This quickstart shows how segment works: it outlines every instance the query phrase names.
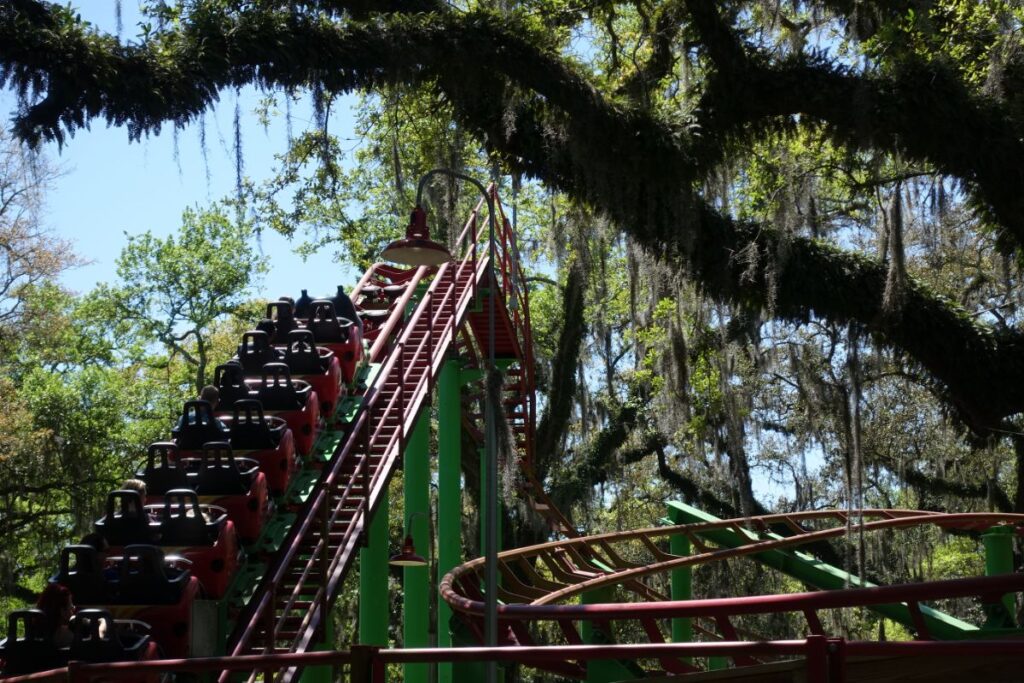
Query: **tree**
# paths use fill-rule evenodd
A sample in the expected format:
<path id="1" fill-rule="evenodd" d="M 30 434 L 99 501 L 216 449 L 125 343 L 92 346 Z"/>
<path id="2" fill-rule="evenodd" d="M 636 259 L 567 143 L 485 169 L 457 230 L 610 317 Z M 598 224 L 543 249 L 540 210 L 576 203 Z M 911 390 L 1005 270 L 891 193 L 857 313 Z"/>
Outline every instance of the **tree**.
<path id="1" fill-rule="evenodd" d="M 816 317 L 861 325 L 882 344 L 903 351 L 947 390 L 949 403 L 977 433 L 987 433 L 1024 407 L 1019 331 L 984 324 L 912 280 L 898 315 L 883 306 L 885 271 L 879 262 L 806 237 L 785 235 L 767 223 L 736 219 L 703 196 L 701 185 L 737 146 L 774 132 L 813 127 L 842 147 L 882 150 L 928 166 L 932 172 L 957 178 L 998 231 L 1003 249 L 1014 252 L 1024 239 L 1018 160 L 1021 156 L 1020 117 L 1009 95 L 1017 72 L 1015 52 L 1005 59 L 992 92 L 983 92 L 958 71 L 954 55 L 941 54 L 930 44 L 920 49 L 880 49 L 900 43 L 910 3 L 805 2 L 771 15 L 743 13 L 749 3 L 667 2 L 642 8 L 648 26 L 634 72 L 622 75 L 638 86 L 609 92 L 560 53 L 562 31 L 545 31 L 548 7 L 526 8 L 502 15 L 482 7 L 458 13 L 426 1 L 382 4 L 330 1 L 307 3 L 301 9 L 260 3 L 238 6 L 216 0 L 157 8 L 159 26 L 137 43 L 124 44 L 85 25 L 66 7 L 34 0 L 16 0 L 0 10 L 0 57 L 6 82 L 21 94 L 23 103 L 14 121 L 16 134 L 27 141 L 60 140 L 97 117 L 128 126 L 132 138 L 166 124 L 185 125 L 216 101 L 219 90 L 251 83 L 270 88 L 318 87 L 336 93 L 393 82 L 428 86 L 444 96 L 463 125 L 514 170 L 529 174 L 604 212 L 645 247 L 666 253 L 714 296 L 740 304 L 770 309 L 776 318 L 796 322 Z M 675 76 L 685 43 L 695 44 L 701 83 L 678 102 L 687 113 L 681 121 L 645 96 Z M 845 40 L 877 56 L 863 68 L 809 47 L 806 32 L 824 27 L 845 31 Z M 942 34 L 958 21 L 945 2 L 926 3 L 933 33 Z M 567 29 L 600 9 L 584 5 L 556 16 Z M 797 31 L 788 49 L 775 49 L 779 36 Z M 737 253 L 758 254 L 757 263 L 739 261 Z"/>
<path id="2" fill-rule="evenodd" d="M 165 405 L 169 393 L 180 403 L 181 397 L 142 364 L 114 362 L 115 354 L 104 337 L 94 334 L 103 321 L 88 320 L 88 309 L 79 305 L 77 298 L 50 282 L 23 289 L 18 334 L 3 346 L 0 385 L 5 407 L 0 422 L 0 534 L 6 540 L 0 555 L 0 602 L 12 597 L 19 603 L 30 602 L 53 567 L 60 548 L 90 530 L 106 494 L 138 466 L 146 444 L 165 436 L 170 417 Z"/>
<path id="3" fill-rule="evenodd" d="M 550 311 L 584 312 L 580 323 L 542 330 L 551 367 L 545 442 L 568 450 L 569 462 L 548 472 L 571 501 L 621 467 L 647 468 L 684 494 L 723 514 L 758 510 L 750 481 L 757 468 L 788 468 L 799 486 L 793 507 L 867 501 L 1024 509 L 1024 448 L 1019 421 L 1024 395 L 1019 285 L 1024 237 L 1022 138 L 1020 9 L 1002 1 L 935 0 L 775 2 L 687 0 L 558 3 L 548 0 L 450 6 L 426 0 L 243 3 L 209 0 L 156 5 L 152 27 L 135 42 L 122 43 L 79 22 L 69 8 L 35 0 L 15 0 L 0 8 L 0 73 L 21 96 L 15 131 L 29 143 L 64 139 L 97 118 L 127 126 L 132 138 L 191 123 L 227 89 L 251 85 L 289 95 L 309 90 L 322 113 L 332 94 L 355 91 L 422 97 L 432 113 L 482 148 L 467 164 L 497 164 L 552 191 L 548 258 L 558 284 L 541 296 Z M 316 136 L 302 138 L 279 180 L 254 198 L 271 202 L 263 219 L 277 229 L 342 224 L 349 242 L 365 227 L 335 202 L 305 204 L 308 195 L 340 190 L 342 200 L 365 200 L 371 162 L 400 176 L 404 152 L 387 144 L 388 115 L 370 123 L 379 146 L 357 176 L 340 181 L 324 116 Z M 401 191 L 371 198 L 371 215 L 384 215 Z M 823 453 L 822 477 L 807 476 L 799 460 Z M 301 188 L 290 211 L 272 203 L 294 184 Z M 311 184 L 302 185 L 302 163 L 323 160 Z M 398 110 L 382 97 L 382 114 Z"/>
<path id="4" fill-rule="evenodd" d="M 34 154 L 11 137 L 5 129 L 0 128 L 0 349 L 6 340 L 17 334 L 25 314 L 24 305 L 30 288 L 56 278 L 61 272 L 80 263 L 80 259 L 74 256 L 67 241 L 56 238 L 42 223 L 41 211 L 46 191 L 59 174 L 43 155 Z"/>
<path id="5" fill-rule="evenodd" d="M 113 333 L 122 345 L 160 343 L 172 357 L 180 357 L 191 367 L 194 394 L 207 382 L 211 358 L 210 335 L 216 322 L 236 312 L 245 302 L 258 276 L 266 272 L 267 267 L 248 241 L 252 231 L 247 225 L 235 222 L 219 209 L 185 210 L 178 235 L 159 238 L 148 232 L 132 236 L 117 261 L 117 272 L 122 282 L 114 286 L 102 286 L 90 295 L 91 318 L 103 319 L 105 312 Z"/>

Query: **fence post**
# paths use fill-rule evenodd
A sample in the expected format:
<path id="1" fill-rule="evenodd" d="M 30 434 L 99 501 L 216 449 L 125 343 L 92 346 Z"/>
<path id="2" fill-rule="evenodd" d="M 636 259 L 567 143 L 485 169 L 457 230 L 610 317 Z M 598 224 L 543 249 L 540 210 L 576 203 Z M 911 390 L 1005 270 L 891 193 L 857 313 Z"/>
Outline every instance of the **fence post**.
<path id="1" fill-rule="evenodd" d="M 828 639 L 821 635 L 809 635 L 806 640 L 807 651 L 805 659 L 806 673 L 806 679 L 808 683 L 829 683 Z"/>
<path id="2" fill-rule="evenodd" d="M 67 675 L 69 683 L 85 683 L 89 680 L 88 676 L 82 673 L 80 667 L 81 667 L 81 663 L 77 661 L 70 661 L 67 666 Z"/>
<path id="3" fill-rule="evenodd" d="M 844 638 L 834 637 L 828 639 L 827 647 L 828 667 L 829 683 L 845 683 L 846 677 L 845 646 L 845 642 Z"/>
<path id="4" fill-rule="evenodd" d="M 376 683 L 375 668 L 379 646 L 358 644 L 351 646 L 350 650 L 351 654 L 350 675 L 349 679 L 351 683 Z"/>

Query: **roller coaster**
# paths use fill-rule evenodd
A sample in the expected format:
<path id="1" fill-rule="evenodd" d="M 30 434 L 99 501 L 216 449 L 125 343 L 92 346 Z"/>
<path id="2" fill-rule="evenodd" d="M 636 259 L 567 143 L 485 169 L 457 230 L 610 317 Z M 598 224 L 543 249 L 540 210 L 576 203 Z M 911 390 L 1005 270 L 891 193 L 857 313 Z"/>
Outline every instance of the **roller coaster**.
<path id="1" fill-rule="evenodd" d="M 65 622 L 41 609 L 9 614 L 7 637 L 0 646 L 3 676 L 10 683 L 47 680 L 160 680 L 169 675 L 220 680 L 382 681 L 400 663 L 405 681 L 480 681 L 482 661 L 500 661 L 507 680 L 523 669 L 547 673 L 549 680 L 814 681 L 1023 681 L 1024 649 L 1019 613 L 1024 574 L 1014 572 L 1014 541 L 1024 534 L 1024 515 L 887 510 L 820 511 L 719 520 L 683 503 L 671 503 L 661 526 L 585 537 L 555 506 L 535 472 L 536 387 L 527 289 L 513 230 L 493 186 L 487 189 L 499 216 L 492 243 L 477 206 L 455 241 L 454 257 L 439 265 L 401 268 L 379 262 L 366 271 L 350 294 L 271 302 L 266 317 L 242 337 L 235 359 L 215 370 L 216 397 L 187 402 L 168 440 L 151 445 L 138 476 L 146 488 L 127 486 L 110 494 L 96 530 L 102 541 L 65 547 L 51 583 L 68 589 L 79 612 Z M 483 558 L 463 561 L 461 444 L 484 441 L 483 398 L 490 347 L 502 378 L 499 403 L 522 478 L 521 496 L 549 541 L 498 554 L 498 648 L 483 648 L 486 583 Z M 880 587 L 817 558 L 814 545 L 843 537 L 852 529 L 864 534 L 904 534 L 930 529 L 982 535 L 986 552 L 986 576 Z M 807 590 L 769 595 L 694 599 L 694 569 L 737 560 L 779 573 Z M 388 649 L 388 488 L 400 468 L 405 490 L 404 611 L 404 649 Z M 352 568 L 359 567 L 359 645 L 336 651 L 332 609 Z M 904 627 L 908 640 L 848 641 L 832 613 L 867 609 Z M 787 626 L 794 638 L 766 642 L 750 627 L 768 619 Z M 436 530 L 436 587 L 416 550 L 433 549 Z M 975 624 L 941 611 L 958 601 L 980 616 Z M 432 476 L 429 457 L 432 415 L 437 416 L 437 473 Z M 430 593 L 437 590 L 436 642 L 430 641 Z M 432 531 L 429 486 L 437 485 L 437 529 Z M 422 212 L 414 212 L 410 234 L 426 229 Z"/>

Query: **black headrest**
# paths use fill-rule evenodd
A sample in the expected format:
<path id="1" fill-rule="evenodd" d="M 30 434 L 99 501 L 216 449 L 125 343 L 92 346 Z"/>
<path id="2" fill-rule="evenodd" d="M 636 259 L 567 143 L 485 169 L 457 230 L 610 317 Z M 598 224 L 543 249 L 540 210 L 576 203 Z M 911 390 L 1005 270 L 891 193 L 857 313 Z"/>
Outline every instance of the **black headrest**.
<path id="1" fill-rule="evenodd" d="M 187 583 L 191 574 L 189 570 L 177 570 L 172 572 L 166 569 L 164 552 L 158 546 L 143 544 L 133 544 L 125 547 L 120 567 L 119 588 L 119 602 L 127 604 L 172 604 L 179 601 L 183 585 Z"/>
<path id="2" fill-rule="evenodd" d="M 293 382 L 290 371 L 287 365 L 283 363 L 269 363 L 264 366 L 258 396 L 266 410 L 289 410 L 302 409 L 306 404 L 310 391 L 309 385 L 304 382 Z"/>
<path id="3" fill-rule="evenodd" d="M 237 346 L 237 357 L 243 368 L 248 373 L 258 373 L 264 364 L 280 359 L 281 354 L 271 346 L 270 336 L 266 331 L 258 330 L 244 332 L 241 343 Z"/>
<path id="4" fill-rule="evenodd" d="M 353 324 L 350 320 L 338 318 L 333 303 L 329 300 L 315 300 L 311 306 L 311 312 L 307 328 L 312 331 L 317 342 L 324 343 L 343 343 L 349 340 Z"/>
<path id="5" fill-rule="evenodd" d="M 375 324 L 378 324 L 390 316 L 390 311 L 385 309 L 363 309 L 358 312 L 358 316 L 362 320 L 368 321 Z"/>
<path id="6" fill-rule="evenodd" d="M 277 335 L 275 340 L 280 341 L 285 338 L 292 331 L 298 327 L 298 323 L 295 318 L 294 306 L 290 301 L 282 300 L 268 303 L 266 309 L 266 317 L 274 321 Z"/>
<path id="7" fill-rule="evenodd" d="M 294 301 L 293 308 L 294 316 L 300 318 L 304 318 L 308 317 L 310 304 L 312 303 L 313 299 L 308 294 L 307 290 L 303 289 L 299 298 Z"/>
<path id="8" fill-rule="evenodd" d="M 162 495 L 172 489 L 187 488 L 189 483 L 188 474 L 181 461 L 178 445 L 172 442 L 157 442 L 149 446 L 147 456 L 147 463 L 145 469 L 141 474 L 147 485 L 148 492 L 154 495 Z"/>
<path id="9" fill-rule="evenodd" d="M 215 417 L 212 406 L 209 402 L 202 400 L 193 400 L 185 402 L 181 417 L 172 432 L 179 447 L 184 450 L 195 450 L 201 448 L 204 443 L 211 441 L 228 440 L 230 431 Z"/>
<path id="10" fill-rule="evenodd" d="M 233 413 L 230 443 L 233 449 L 258 449 L 275 448 L 279 443 L 284 430 L 281 426 L 273 430 L 264 414 L 262 404 L 259 400 L 249 399 L 236 402 L 233 407 Z"/>
<path id="11" fill-rule="evenodd" d="M 90 545 L 68 545 L 61 550 L 57 575 L 52 580 L 68 587 L 76 603 L 83 604 L 97 604 L 105 602 L 108 595 L 106 579 L 97 549 Z"/>
<path id="12" fill-rule="evenodd" d="M 45 613 L 39 609 L 32 608 L 12 611 L 8 616 L 8 626 L 7 630 L 8 646 L 13 640 L 34 641 L 50 641 L 52 627 Z M 18 636 L 20 630 L 23 635 Z"/>
<path id="13" fill-rule="evenodd" d="M 316 345 L 313 333 L 306 329 L 297 329 L 289 332 L 285 354 L 285 361 L 292 373 L 297 374 L 320 374 L 326 367 L 325 361 L 329 362 L 330 354 L 325 358 L 320 355 L 320 350 Z"/>
<path id="14" fill-rule="evenodd" d="M 238 361 L 231 361 L 215 367 L 214 382 L 219 391 L 221 405 L 230 405 L 241 399 L 249 398 L 249 389 L 245 382 L 244 370 Z"/>
<path id="15" fill-rule="evenodd" d="M 117 627 L 110 612 L 103 609 L 84 609 L 78 611 L 71 621 L 70 627 L 74 636 L 70 651 L 70 659 L 84 662 L 99 663 L 129 660 L 138 660 L 150 640 L 150 636 L 123 632 Z"/>
<path id="16" fill-rule="evenodd" d="M 115 490 L 108 494 L 105 510 L 106 515 L 95 523 L 96 530 L 104 536 L 111 545 L 123 545 L 155 542 L 158 530 L 150 525 L 144 506 L 144 501 L 137 490 Z"/>
<path id="17" fill-rule="evenodd" d="M 233 454 L 231 446 L 228 442 L 210 442 L 204 445 L 202 455 L 202 464 L 197 479 L 197 491 L 203 495 L 235 495 L 248 493 L 252 479 L 258 467 L 252 467 L 244 471 L 240 470 L 238 463 Z"/>
<path id="18" fill-rule="evenodd" d="M 5 662 L 3 674 L 7 676 L 21 675 L 65 666 L 68 655 L 56 646 L 53 637 L 53 628 L 43 611 L 36 609 L 15 610 L 8 615 L 8 625 L 7 638 L 3 641 L 0 656 Z M 18 636 L 20 630 L 24 635 Z"/>
<path id="19" fill-rule="evenodd" d="M 161 544 L 173 546 L 196 546 L 209 545 L 215 540 L 219 525 L 215 523 L 208 525 L 202 512 L 196 492 L 188 489 L 178 489 L 167 492 L 165 496 L 161 516 Z"/>
<path id="20" fill-rule="evenodd" d="M 353 323 L 360 324 L 354 303 L 342 286 L 338 286 L 335 296 L 330 299 L 334 306 L 336 314 L 340 317 L 352 321 Z"/>

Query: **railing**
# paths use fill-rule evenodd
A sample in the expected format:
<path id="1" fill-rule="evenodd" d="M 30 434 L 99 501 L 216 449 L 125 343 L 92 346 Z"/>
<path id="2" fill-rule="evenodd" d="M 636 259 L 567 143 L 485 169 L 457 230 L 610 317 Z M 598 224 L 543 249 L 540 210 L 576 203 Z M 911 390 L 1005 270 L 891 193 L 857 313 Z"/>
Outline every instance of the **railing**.
<path id="1" fill-rule="evenodd" d="M 808 683 L 840 683 L 849 664 L 860 658 L 913 657 L 918 658 L 1007 658 L 1024 661 L 1024 651 L 1019 640 L 961 641 L 956 642 L 922 641 L 870 642 L 812 635 L 802 639 L 749 642 L 731 642 L 656 643 L 637 645 L 580 645 L 560 647 L 441 648 L 431 649 L 381 649 L 370 646 L 355 646 L 348 650 L 226 657 L 91 664 L 72 662 L 65 668 L 4 679 L 5 683 L 40 683 L 47 681 L 82 683 L 97 679 L 123 679 L 174 672 L 200 674 L 225 670 L 233 672 L 267 672 L 271 675 L 282 669 L 319 666 L 348 669 L 348 680 L 354 683 L 377 683 L 383 681 L 385 668 L 390 664 L 496 661 L 532 665 L 609 660 L 721 657 L 732 658 L 769 657 L 802 658 L 794 662 L 794 668 L 803 670 Z"/>

